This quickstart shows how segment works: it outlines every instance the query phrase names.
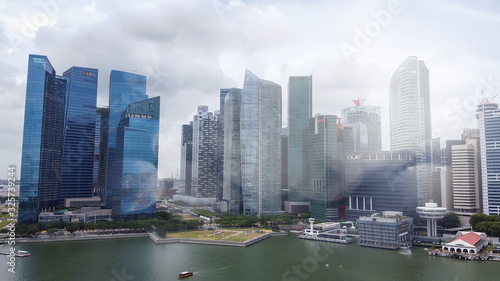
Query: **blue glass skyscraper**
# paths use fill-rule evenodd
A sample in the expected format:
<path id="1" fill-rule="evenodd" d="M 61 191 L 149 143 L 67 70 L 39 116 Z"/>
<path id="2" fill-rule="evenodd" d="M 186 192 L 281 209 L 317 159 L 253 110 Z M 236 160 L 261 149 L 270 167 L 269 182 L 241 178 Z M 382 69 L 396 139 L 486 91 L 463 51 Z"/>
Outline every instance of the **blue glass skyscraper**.
<path id="1" fill-rule="evenodd" d="M 64 72 L 63 76 L 68 78 L 69 84 L 69 89 L 66 106 L 65 133 L 61 173 L 60 204 L 63 205 L 66 198 L 77 197 L 91 197 L 93 189 L 94 144 L 95 140 L 96 107 L 97 91 L 98 69 L 78 67 L 73 67 Z"/>
<path id="2" fill-rule="evenodd" d="M 20 198 L 18 224 L 25 224 L 36 223 L 38 214 L 41 209 L 55 208 L 58 203 L 60 184 L 60 177 L 64 130 L 64 124 L 65 102 L 68 84 L 65 78 L 57 76 L 47 56 L 29 55 L 26 95 L 21 172 Z"/>
<path id="3" fill-rule="evenodd" d="M 113 188 L 112 213 L 113 219 L 128 218 L 139 215 L 153 215 L 156 211 L 158 154 L 158 142 L 160 110 L 160 98 L 156 97 L 149 99 L 132 103 L 123 111 L 116 132 L 116 147 L 114 161 L 114 169 L 111 173 L 115 174 Z"/>
<path id="4" fill-rule="evenodd" d="M 120 122 L 121 115 L 128 105 L 134 102 L 145 100 L 148 98 L 146 94 L 146 76 L 120 71 L 112 70 L 110 77 L 109 111 L 109 125 L 108 148 L 108 159 L 106 189 L 106 207 L 110 208 L 112 204 L 112 196 L 113 186 L 112 188 L 115 173 L 113 165 L 116 148 L 116 141 L 117 129 Z"/>
<path id="5" fill-rule="evenodd" d="M 279 213 L 281 209 L 281 151 L 282 111 L 281 86 L 273 82 L 261 79 L 246 69 L 244 84 L 242 91 L 240 123 L 241 171 L 243 210 L 244 214 L 251 214 L 258 215 Z"/>

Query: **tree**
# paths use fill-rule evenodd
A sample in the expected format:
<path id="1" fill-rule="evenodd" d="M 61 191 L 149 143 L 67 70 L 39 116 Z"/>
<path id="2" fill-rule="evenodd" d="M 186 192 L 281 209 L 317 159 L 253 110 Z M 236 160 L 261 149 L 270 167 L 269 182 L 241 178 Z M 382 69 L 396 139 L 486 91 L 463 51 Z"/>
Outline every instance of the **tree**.
<path id="1" fill-rule="evenodd" d="M 443 219 L 439 220 L 438 224 L 445 228 L 451 228 L 460 226 L 460 222 L 457 214 L 453 212 L 448 212 L 444 217 Z"/>
<path id="2" fill-rule="evenodd" d="M 471 216 L 469 220 L 470 225 L 475 229 L 476 228 L 476 224 L 480 223 L 478 222 L 486 221 L 488 220 L 488 216 L 486 214 L 480 213 L 482 214 L 476 214 Z"/>

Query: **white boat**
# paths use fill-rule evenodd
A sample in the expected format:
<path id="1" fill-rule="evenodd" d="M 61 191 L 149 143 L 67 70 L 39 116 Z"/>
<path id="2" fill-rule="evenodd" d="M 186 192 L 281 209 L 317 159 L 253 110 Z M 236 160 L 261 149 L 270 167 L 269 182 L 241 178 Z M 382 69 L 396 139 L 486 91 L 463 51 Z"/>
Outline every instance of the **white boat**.
<path id="1" fill-rule="evenodd" d="M 17 257 L 27 257 L 32 256 L 30 255 L 32 254 L 27 251 L 22 250 L 18 250 L 18 252 L 16 254 Z"/>

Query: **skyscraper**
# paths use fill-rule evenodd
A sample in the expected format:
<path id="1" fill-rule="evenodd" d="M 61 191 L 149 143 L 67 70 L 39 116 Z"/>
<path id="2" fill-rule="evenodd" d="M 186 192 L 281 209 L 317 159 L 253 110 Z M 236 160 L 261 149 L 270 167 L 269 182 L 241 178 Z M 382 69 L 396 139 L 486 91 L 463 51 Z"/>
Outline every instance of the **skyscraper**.
<path id="1" fill-rule="evenodd" d="M 109 113 L 109 125 L 108 148 L 108 161 L 107 168 L 106 191 L 106 207 L 110 208 L 112 204 L 112 196 L 113 186 L 116 181 L 113 177 L 116 175 L 114 165 L 114 157 L 116 149 L 116 139 L 117 129 L 120 122 L 121 115 L 128 105 L 134 102 L 145 100 L 148 98 L 146 94 L 146 76 L 114 70 L 112 70 L 110 76 Z"/>
<path id="2" fill-rule="evenodd" d="M 198 114 L 193 117 L 193 139 L 192 162 L 191 196 L 200 198 L 217 197 L 218 193 L 218 186 L 217 161 L 218 157 L 217 150 L 218 126 L 219 124 L 218 119 L 219 115 L 217 111 L 214 113 L 208 111 L 208 106 L 198 106 Z"/>
<path id="3" fill-rule="evenodd" d="M 468 222 L 468 218 L 472 215 L 476 213 L 482 212 L 481 183 L 480 176 L 479 139 L 468 139 L 465 144 L 459 145 L 453 145 L 451 148 L 451 162 L 453 197 L 453 207 L 455 212 L 460 216 L 464 216 L 468 217 L 464 220 Z"/>
<path id="4" fill-rule="evenodd" d="M 355 106 L 342 109 L 341 112 L 341 116 L 342 124 L 352 124 L 358 122 L 365 124 L 367 126 L 368 150 L 372 152 L 380 151 L 382 150 L 381 133 L 381 108 L 377 106 L 364 105 L 365 99 L 358 99 L 353 101 L 355 104 Z"/>
<path id="5" fill-rule="evenodd" d="M 59 202 L 61 164 L 64 139 L 65 100 L 67 95 L 69 83 L 66 78 L 58 76 L 46 56 L 34 55 L 29 55 L 26 95 L 21 171 L 20 197 L 18 223 L 23 224 L 36 223 L 40 210 L 55 208 Z"/>
<path id="6" fill-rule="evenodd" d="M 224 114 L 225 126 L 224 139 L 224 168 L 223 191 L 223 201 L 226 205 L 225 211 L 236 214 L 241 214 L 243 209 L 242 194 L 241 169 L 241 156 L 240 133 L 241 96 L 241 90 L 233 88 L 229 91 L 225 97 Z"/>
<path id="7" fill-rule="evenodd" d="M 101 198 L 101 203 L 105 203 L 106 170 L 107 166 L 108 132 L 109 134 L 109 107 L 96 107 L 96 128 L 94 148 L 94 173 L 93 194 Z"/>
<path id="8" fill-rule="evenodd" d="M 482 192 L 483 213 L 489 215 L 495 214 L 500 215 L 500 180 L 498 176 L 500 173 L 500 165 L 498 165 L 498 159 L 500 159 L 500 151 L 497 147 L 497 144 L 500 143 L 500 111 L 498 108 L 498 104 L 489 102 L 486 100 L 480 103 L 477 107 L 477 112 L 476 117 L 478 120 L 478 126 L 480 134 L 480 145 Z"/>
<path id="9" fill-rule="evenodd" d="M 189 196 L 191 195 L 192 165 L 192 160 L 193 138 L 193 123 L 192 121 L 188 124 L 182 125 L 181 148 L 181 157 L 180 174 L 180 178 L 184 183 L 184 194 Z"/>
<path id="10" fill-rule="evenodd" d="M 288 89 L 288 178 L 289 200 L 295 202 L 308 202 L 308 173 L 309 139 L 308 127 L 310 118 L 312 118 L 312 76 L 289 76 Z"/>
<path id="11" fill-rule="evenodd" d="M 309 130 L 309 153 L 310 153 L 308 165 L 310 169 L 308 181 L 308 196 L 307 201 L 310 202 L 310 213 L 311 217 L 324 219 L 335 220 L 339 220 L 339 197 L 342 193 L 342 186 L 340 183 L 341 175 L 341 162 L 339 158 L 339 150 L 337 134 L 337 116 L 333 115 L 318 115 L 310 119 Z"/>
<path id="12" fill-rule="evenodd" d="M 122 112 L 116 132 L 116 144 L 114 170 L 116 184 L 113 185 L 112 212 L 113 219 L 134 217 L 140 215 L 152 215 L 156 212 L 157 186 L 158 153 L 160 106 L 160 97 L 155 97 L 149 99 L 132 103 Z"/>
<path id="13" fill-rule="evenodd" d="M 281 133 L 282 127 L 281 86 L 275 83 L 261 79 L 251 72 L 246 70 L 242 95 L 240 123 L 242 187 L 243 209 L 244 214 L 256 214 L 256 215 L 277 213 L 281 211 Z"/>
<path id="14" fill-rule="evenodd" d="M 430 107 L 429 74 L 428 70 L 423 61 L 418 60 L 416 56 L 411 56 L 404 60 L 394 73 L 390 82 L 390 140 L 391 150 L 408 150 L 416 152 L 417 188 L 417 196 L 419 206 L 423 206 L 428 199 L 429 194 L 431 191 L 431 130 Z"/>
<path id="15" fill-rule="evenodd" d="M 219 201 L 222 200 L 223 194 L 223 184 L 224 162 L 224 145 L 225 141 L 224 136 L 225 136 L 224 131 L 224 127 L 225 127 L 224 123 L 225 105 L 225 98 L 229 93 L 232 89 L 225 88 L 221 88 L 219 98 L 219 111 L 217 139 L 217 198 Z"/>
<path id="16" fill-rule="evenodd" d="M 69 84 L 69 91 L 67 96 L 64 141 L 61 173 L 60 200 L 60 205 L 64 205 L 64 199 L 74 197 L 92 197 L 93 189 L 94 145 L 95 141 L 96 109 L 98 70 L 96 69 L 77 67 L 73 67 L 64 72 L 64 76 L 68 78 Z"/>

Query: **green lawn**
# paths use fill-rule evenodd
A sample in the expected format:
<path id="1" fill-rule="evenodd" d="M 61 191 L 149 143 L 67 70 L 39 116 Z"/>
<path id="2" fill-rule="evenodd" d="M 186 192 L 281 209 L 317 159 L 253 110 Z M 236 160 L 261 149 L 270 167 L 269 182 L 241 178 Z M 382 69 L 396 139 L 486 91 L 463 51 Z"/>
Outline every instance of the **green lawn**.
<path id="1" fill-rule="evenodd" d="M 0 220 L 2 220 L 2 222 L 0 224 L 0 229 L 1 229 L 11 222 L 13 221 L 8 220 L 5 218 L 1 218 Z"/>
<path id="2" fill-rule="evenodd" d="M 175 238 L 196 239 L 205 240 L 226 241 L 243 242 L 250 239 L 263 235 L 263 234 L 271 232 L 271 230 L 267 230 L 257 229 L 261 231 L 260 233 L 252 232 L 251 228 L 243 229 L 228 229 L 208 230 L 188 231 L 184 232 L 168 233 L 166 238 Z"/>

